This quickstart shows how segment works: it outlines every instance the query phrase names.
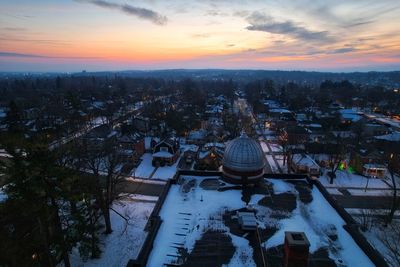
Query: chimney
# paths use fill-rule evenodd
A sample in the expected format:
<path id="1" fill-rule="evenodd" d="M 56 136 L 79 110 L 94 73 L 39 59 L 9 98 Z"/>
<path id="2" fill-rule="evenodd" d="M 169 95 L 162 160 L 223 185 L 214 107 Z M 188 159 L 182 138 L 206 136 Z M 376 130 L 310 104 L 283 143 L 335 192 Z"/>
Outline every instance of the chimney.
<path id="1" fill-rule="evenodd" d="M 283 263 L 283 267 L 308 267 L 309 250 L 310 244 L 304 232 L 285 232 L 284 253 Z"/>

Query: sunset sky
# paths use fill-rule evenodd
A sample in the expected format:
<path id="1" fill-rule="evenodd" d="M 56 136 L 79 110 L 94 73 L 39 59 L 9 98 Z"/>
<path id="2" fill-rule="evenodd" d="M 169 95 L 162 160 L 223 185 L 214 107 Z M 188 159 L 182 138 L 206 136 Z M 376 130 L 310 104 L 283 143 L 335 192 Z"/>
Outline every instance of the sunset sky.
<path id="1" fill-rule="evenodd" d="M 136 0 L 0 0 L 0 71 L 82 71 L 146 69 L 189 68 L 268 69 L 338 71 L 400 70 L 400 0 L 363 1 L 325 0 L 271 1 L 221 0 L 207 1 L 173 0 L 169 1 L 155 0 L 142 1 Z"/>

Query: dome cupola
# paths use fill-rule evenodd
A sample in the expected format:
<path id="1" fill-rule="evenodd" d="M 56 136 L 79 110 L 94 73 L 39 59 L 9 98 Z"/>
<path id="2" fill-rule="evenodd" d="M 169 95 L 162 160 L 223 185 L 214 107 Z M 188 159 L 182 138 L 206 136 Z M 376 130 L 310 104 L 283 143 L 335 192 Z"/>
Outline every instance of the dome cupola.
<path id="1" fill-rule="evenodd" d="M 229 182 L 238 183 L 253 183 L 258 181 L 264 174 L 265 156 L 260 144 L 255 140 L 250 138 L 243 132 L 242 135 L 228 143 L 225 149 L 222 166 L 223 175 Z"/>

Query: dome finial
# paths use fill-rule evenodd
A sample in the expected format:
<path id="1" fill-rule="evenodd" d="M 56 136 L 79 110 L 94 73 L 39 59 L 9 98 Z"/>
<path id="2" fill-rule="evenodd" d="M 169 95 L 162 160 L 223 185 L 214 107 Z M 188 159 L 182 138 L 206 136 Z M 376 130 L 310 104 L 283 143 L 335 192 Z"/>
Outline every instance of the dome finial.
<path id="1" fill-rule="evenodd" d="M 245 131 L 244 130 L 243 128 L 240 135 L 241 138 L 247 138 L 248 137 Z"/>

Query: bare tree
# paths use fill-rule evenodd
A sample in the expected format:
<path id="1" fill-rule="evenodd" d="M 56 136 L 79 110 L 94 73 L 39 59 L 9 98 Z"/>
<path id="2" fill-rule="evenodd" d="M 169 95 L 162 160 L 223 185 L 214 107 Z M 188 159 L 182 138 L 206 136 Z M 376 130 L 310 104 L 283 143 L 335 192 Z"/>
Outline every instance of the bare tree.
<path id="1" fill-rule="evenodd" d="M 393 153 L 389 155 L 391 156 L 390 157 L 388 165 L 388 171 L 391 177 L 391 180 L 393 189 L 392 202 L 389 214 L 388 215 L 386 221 L 386 226 L 392 222 L 395 212 L 399 207 L 399 202 L 400 204 L 397 194 L 397 184 L 395 178 L 394 172 L 395 166 L 399 164 L 398 159 L 398 157 L 395 157 Z"/>
<path id="2" fill-rule="evenodd" d="M 110 234 L 112 231 L 110 216 L 109 207 L 106 200 L 101 183 L 102 175 L 102 170 L 105 164 L 105 159 L 104 161 L 105 154 L 102 146 L 91 144 L 86 143 L 88 142 L 82 142 L 81 147 L 82 157 L 84 164 L 81 166 L 85 169 L 81 170 L 84 172 L 89 172 L 93 175 L 95 179 L 95 183 L 94 183 L 96 195 L 96 200 L 102 212 L 104 218 L 106 230 L 105 231 L 106 234 Z"/>
<path id="3" fill-rule="evenodd" d="M 283 165 L 284 167 L 287 161 L 289 164 L 289 152 L 290 154 L 289 145 L 289 138 L 287 132 L 283 130 L 280 130 L 281 132 L 279 136 L 279 140 L 278 142 L 281 147 L 282 147 L 283 159 Z M 290 166 L 288 166 L 288 170 L 290 173 Z"/>
<path id="4" fill-rule="evenodd" d="M 345 159 L 346 155 L 346 148 L 344 140 L 339 135 L 334 137 L 333 138 L 332 140 L 335 145 L 335 149 L 332 152 L 329 157 L 329 161 L 330 173 L 329 171 L 328 175 L 330 178 L 330 184 L 333 184 L 334 179 L 336 176 L 336 171 L 337 171 L 339 167 L 341 162 Z"/>
<path id="5" fill-rule="evenodd" d="M 387 250 L 386 257 L 385 257 L 390 266 L 391 266 L 395 267 L 400 266 L 400 225 L 397 223 L 393 223 L 387 226 L 389 227 L 384 230 L 386 231 L 381 231 L 378 237 L 378 238 L 386 248 Z"/>
<path id="6" fill-rule="evenodd" d="M 123 180 L 123 177 L 121 177 L 122 161 L 121 157 L 117 150 L 116 144 L 113 140 L 109 140 L 104 143 L 104 150 L 105 154 L 104 159 L 104 163 L 106 179 L 106 184 L 105 204 L 108 211 L 112 202 L 115 197 L 116 193 L 116 188 L 117 184 Z"/>

